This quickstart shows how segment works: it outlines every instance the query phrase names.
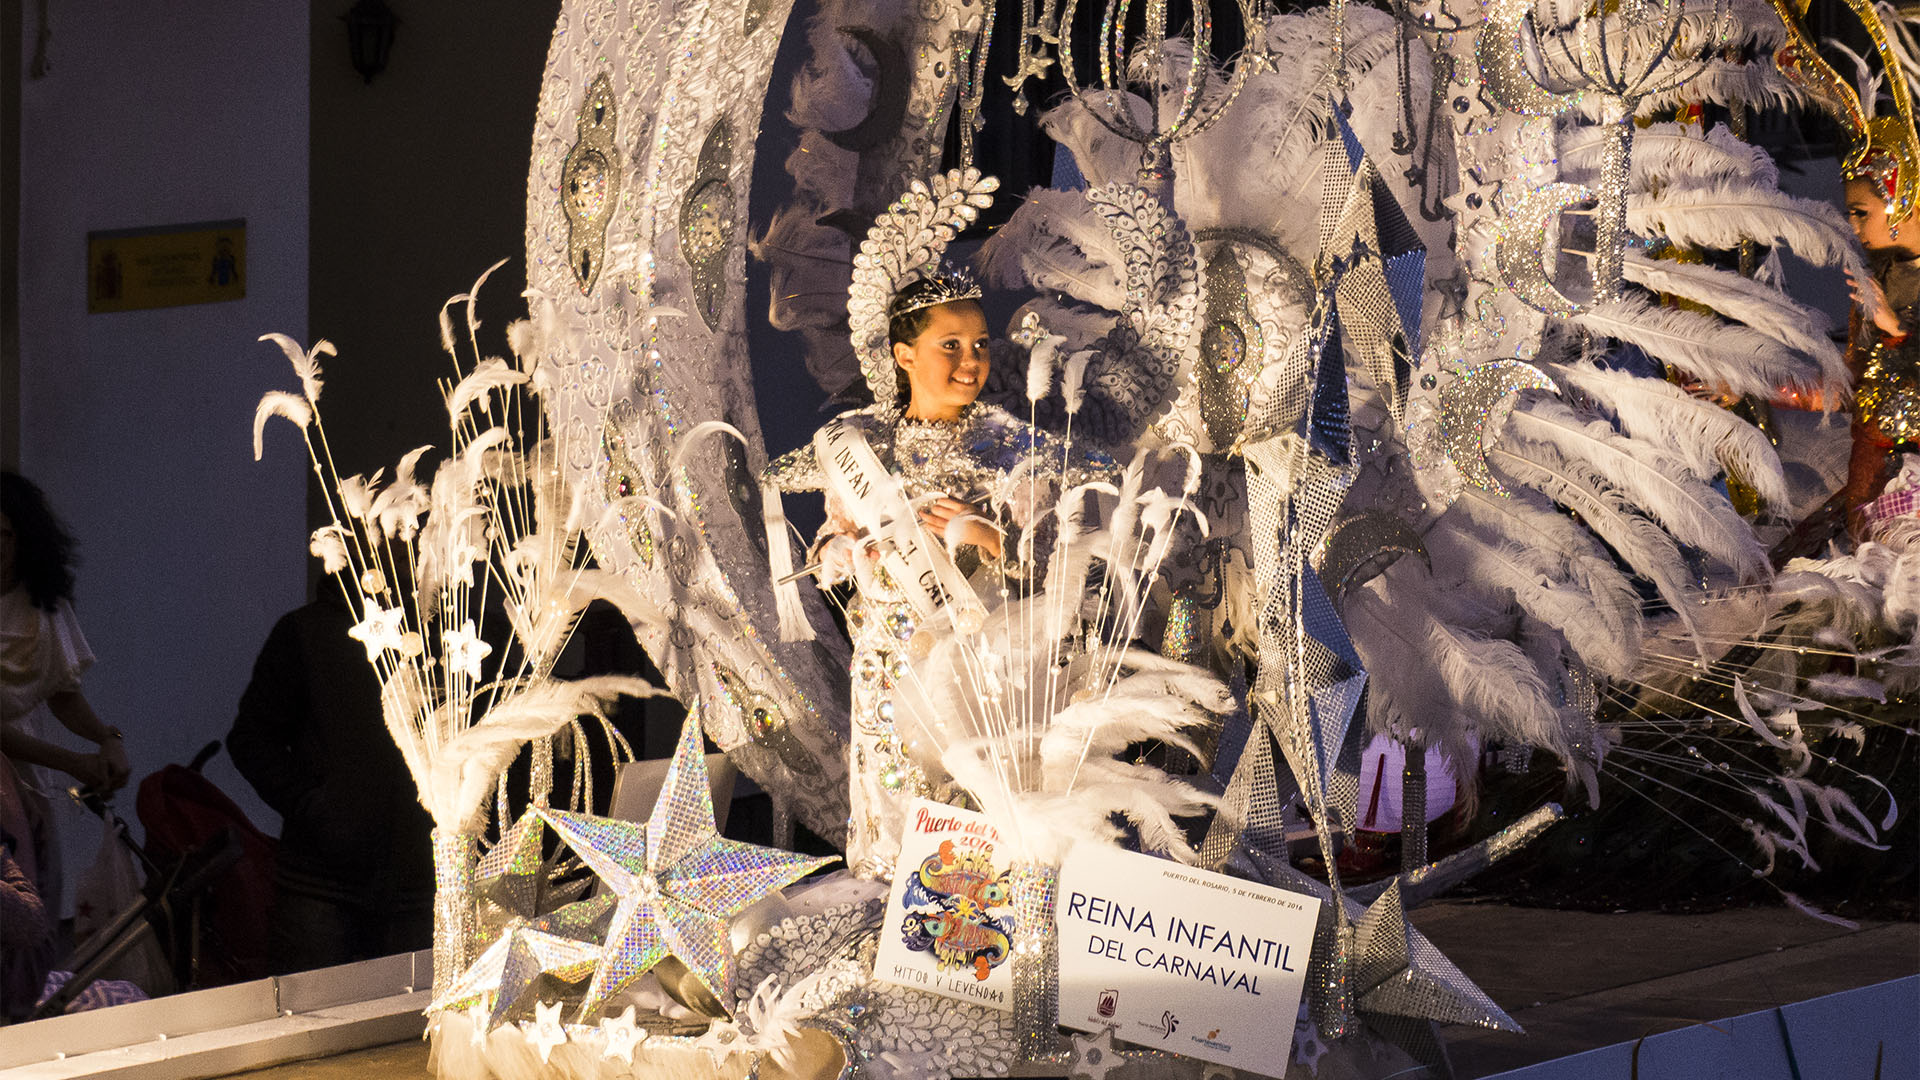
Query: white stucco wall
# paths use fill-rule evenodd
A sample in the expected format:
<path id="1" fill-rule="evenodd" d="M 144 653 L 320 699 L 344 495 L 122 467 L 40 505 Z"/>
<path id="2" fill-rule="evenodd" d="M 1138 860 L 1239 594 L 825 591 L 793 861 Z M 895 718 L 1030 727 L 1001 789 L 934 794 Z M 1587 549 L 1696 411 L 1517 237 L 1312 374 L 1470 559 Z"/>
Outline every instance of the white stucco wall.
<path id="1" fill-rule="evenodd" d="M 254 341 L 264 330 L 307 334 L 308 126 L 309 12 L 306 5 L 223 0 L 158 5 L 131 0 L 53 5 L 52 71 L 21 87 L 21 471 L 44 487 L 81 542 L 77 611 L 99 659 L 84 688 L 103 719 L 124 728 L 137 779 L 225 734 L 257 649 L 277 616 L 302 602 L 305 588 L 305 456 L 294 428 L 276 421 L 264 464 L 251 461 L 249 422 L 262 390 L 297 385 L 277 349 Z M 235 218 L 247 219 L 248 295 L 229 303 L 92 315 L 85 308 L 87 232 Z M 222 756 L 208 774 L 272 833 L 279 825 Z M 70 869 L 92 856 L 88 832 L 69 856 Z M 130 789 L 117 804 L 130 819 L 134 805 Z"/>

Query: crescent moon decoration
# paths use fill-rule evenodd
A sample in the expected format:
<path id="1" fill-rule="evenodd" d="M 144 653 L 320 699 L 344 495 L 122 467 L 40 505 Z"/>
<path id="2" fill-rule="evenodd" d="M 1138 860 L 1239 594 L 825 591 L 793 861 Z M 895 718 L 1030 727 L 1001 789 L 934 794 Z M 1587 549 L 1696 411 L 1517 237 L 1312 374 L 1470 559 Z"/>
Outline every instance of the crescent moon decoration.
<path id="1" fill-rule="evenodd" d="M 1483 87 L 1496 104 L 1510 111 L 1530 116 L 1553 117 L 1580 103 L 1585 92 L 1556 93 L 1545 90 L 1526 68 L 1526 57 L 1534 51 L 1528 38 L 1526 19 L 1531 7 L 1530 0 L 1494 0 L 1486 6 L 1486 23 L 1475 38 L 1474 52 Z"/>
<path id="2" fill-rule="evenodd" d="M 912 72 L 904 44 L 864 27 L 844 26 L 837 29 L 865 47 L 873 59 L 875 67 L 873 89 L 866 116 L 855 126 L 838 131 L 823 131 L 821 135 L 846 151 L 860 153 L 876 149 L 900 133 L 909 106 Z"/>
<path id="3" fill-rule="evenodd" d="M 1530 388 L 1559 392 L 1556 383 L 1537 367 L 1519 360 L 1495 360 L 1464 369 L 1440 393 L 1437 425 L 1441 446 L 1465 482 L 1495 494 L 1508 494 L 1495 477 L 1485 459 L 1489 432 L 1497 433 L 1516 403 L 1519 392 Z"/>
<path id="4" fill-rule="evenodd" d="M 1581 185 L 1554 183 L 1538 188 L 1520 198 L 1501 222 L 1495 244 L 1495 263 L 1504 281 L 1524 303 L 1549 315 L 1568 318 L 1581 308 L 1556 287 L 1547 268 L 1548 255 L 1557 247 L 1548 245 L 1547 234 L 1551 220 L 1573 204 L 1598 198 L 1593 190 Z"/>
<path id="5" fill-rule="evenodd" d="M 1398 516 L 1386 511 L 1373 510 L 1347 518 L 1336 525 L 1314 558 L 1314 566 L 1335 609 L 1339 610 L 1345 593 L 1383 572 L 1406 554 L 1416 554 L 1431 567 L 1431 558 L 1419 533 Z"/>

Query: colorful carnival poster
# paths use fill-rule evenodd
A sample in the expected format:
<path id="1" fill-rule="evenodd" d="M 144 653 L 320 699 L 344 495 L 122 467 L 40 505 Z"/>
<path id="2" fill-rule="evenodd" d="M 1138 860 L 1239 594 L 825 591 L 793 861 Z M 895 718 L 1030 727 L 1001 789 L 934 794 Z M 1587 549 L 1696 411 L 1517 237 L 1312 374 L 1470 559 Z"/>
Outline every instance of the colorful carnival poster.
<path id="1" fill-rule="evenodd" d="M 1285 1071 L 1320 906 L 1317 898 L 1114 848 L 1080 845 L 1062 867 L 1056 898 L 1060 959 L 1060 1023 L 1086 1032 L 1113 1028 L 1116 1039 L 1276 1077 Z"/>
<path id="2" fill-rule="evenodd" d="M 874 975 L 879 980 L 1010 1011 L 1012 1006 L 1010 957 L 1019 928 L 1013 922 L 1008 867 L 998 852 L 999 836 L 978 813 L 923 799 L 910 803 L 902 847 L 876 957 Z"/>

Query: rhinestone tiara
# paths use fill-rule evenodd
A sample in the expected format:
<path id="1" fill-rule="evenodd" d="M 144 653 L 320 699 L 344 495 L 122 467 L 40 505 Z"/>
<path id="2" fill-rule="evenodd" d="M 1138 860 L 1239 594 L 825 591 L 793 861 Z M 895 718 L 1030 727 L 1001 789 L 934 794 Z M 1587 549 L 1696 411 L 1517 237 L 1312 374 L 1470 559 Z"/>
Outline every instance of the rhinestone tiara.
<path id="1" fill-rule="evenodd" d="M 967 271 L 942 269 L 926 277 L 918 278 L 902 287 L 901 292 L 923 281 L 933 282 L 932 287 L 906 304 L 900 306 L 897 298 L 894 305 L 889 305 L 889 318 L 895 318 L 919 310 L 964 300 L 979 301 L 983 295 L 982 289 Z"/>

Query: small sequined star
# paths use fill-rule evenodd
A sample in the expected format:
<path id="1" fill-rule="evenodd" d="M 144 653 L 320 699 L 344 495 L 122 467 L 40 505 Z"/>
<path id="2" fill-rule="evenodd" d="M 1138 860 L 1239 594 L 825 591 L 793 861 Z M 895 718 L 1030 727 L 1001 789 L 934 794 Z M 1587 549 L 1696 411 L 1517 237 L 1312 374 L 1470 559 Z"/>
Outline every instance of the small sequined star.
<path id="1" fill-rule="evenodd" d="M 1105 1080 L 1108 1072 L 1126 1063 L 1113 1044 L 1114 1027 L 1108 1026 L 1096 1035 L 1072 1035 L 1071 1040 L 1073 1049 L 1069 1067 L 1069 1080 Z"/>
<path id="2" fill-rule="evenodd" d="M 481 676 L 481 661 L 492 652 L 492 647 L 478 637 L 473 620 L 469 619 L 459 628 L 445 631 L 444 638 L 446 660 L 450 670 L 459 671 L 469 679 L 477 681 Z"/>
<path id="3" fill-rule="evenodd" d="M 648 1037 L 648 1032 L 635 1024 L 636 1009 L 630 1004 L 618 1017 L 603 1019 L 599 1026 L 607 1041 L 602 1056 L 609 1058 L 616 1058 L 631 1065 L 638 1045 Z"/>
<path id="4" fill-rule="evenodd" d="M 376 662 L 386 649 L 399 650 L 403 647 L 403 633 L 401 628 L 405 619 L 405 610 L 401 607 L 384 609 L 370 597 L 362 597 L 362 604 L 367 616 L 348 631 L 350 637 L 362 643 L 365 648 L 369 663 Z"/>
<path id="5" fill-rule="evenodd" d="M 553 1050 L 569 1041 L 569 1037 L 559 1018 L 562 1006 L 560 1002 L 544 1003 L 536 1005 L 536 1020 L 530 1023 L 522 1022 L 521 1027 L 529 1044 L 535 1048 L 543 1064 L 548 1062 Z"/>

